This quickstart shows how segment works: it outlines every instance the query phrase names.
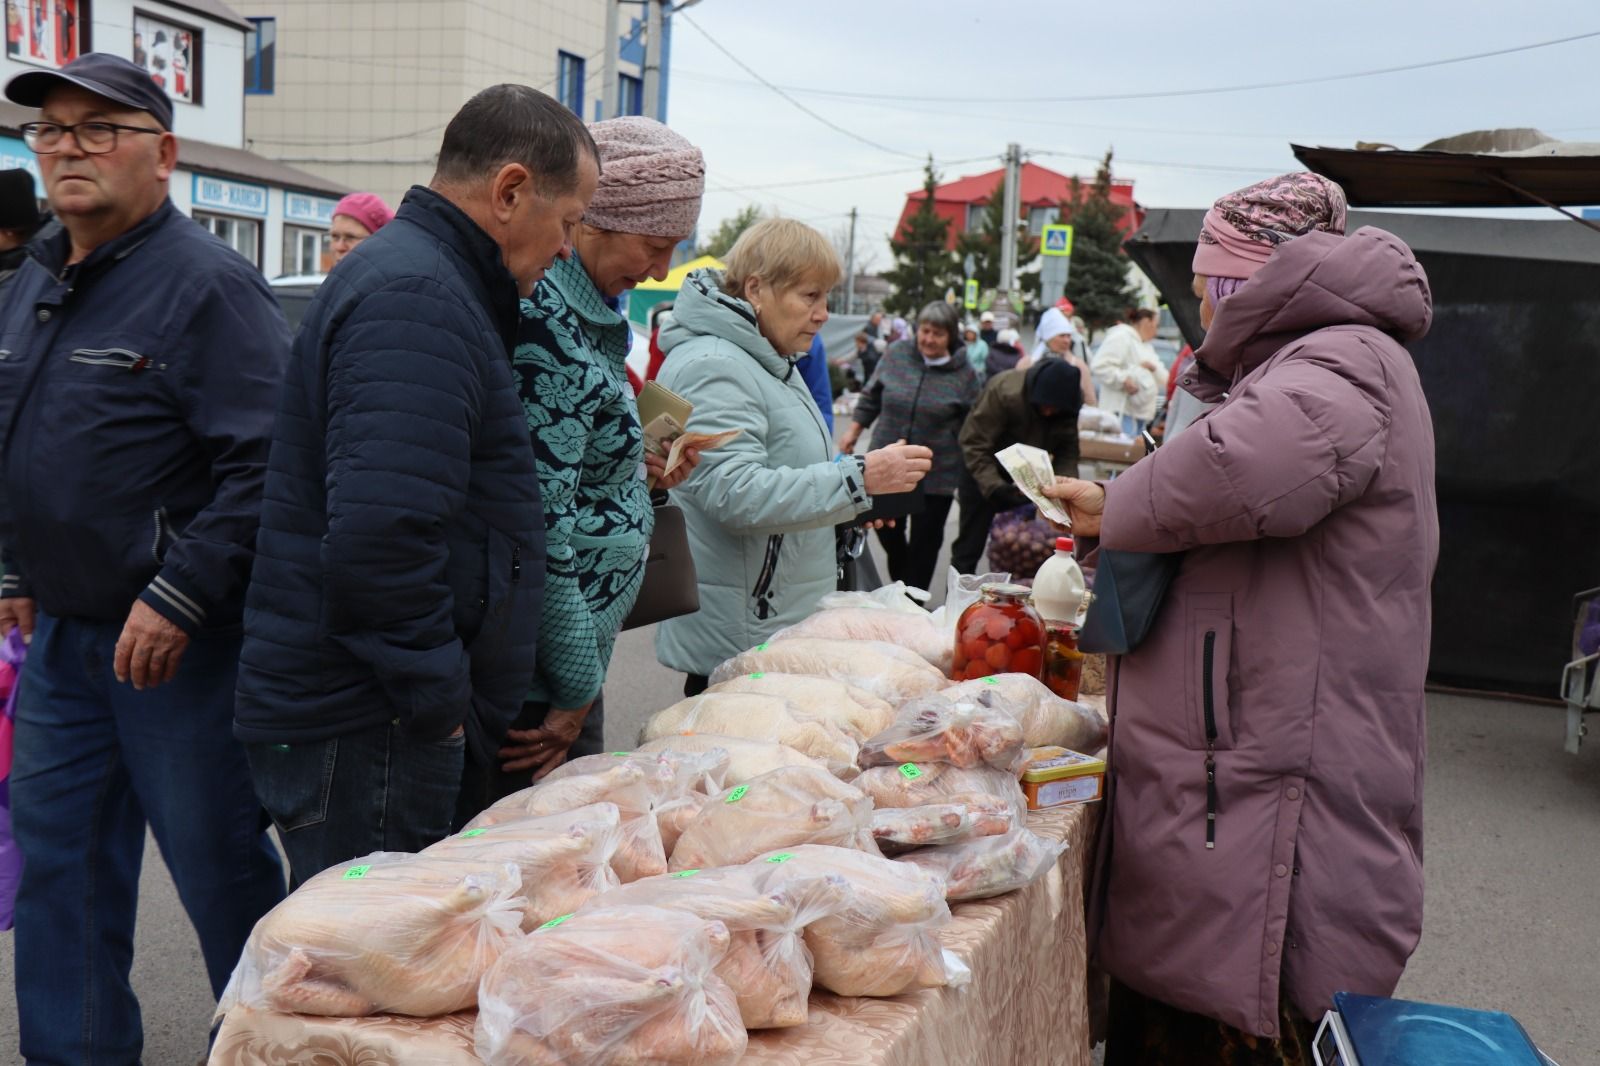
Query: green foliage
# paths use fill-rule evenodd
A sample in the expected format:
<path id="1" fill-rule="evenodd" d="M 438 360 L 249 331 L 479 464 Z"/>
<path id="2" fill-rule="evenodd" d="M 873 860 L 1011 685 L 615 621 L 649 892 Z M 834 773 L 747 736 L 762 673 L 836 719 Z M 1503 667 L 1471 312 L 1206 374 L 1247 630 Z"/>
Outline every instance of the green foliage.
<path id="1" fill-rule="evenodd" d="M 1001 237 L 1004 215 L 1004 185 L 997 187 L 986 202 L 984 212 L 978 227 L 957 237 L 956 261 L 964 267 L 965 256 L 972 254 L 974 261 L 973 276 L 978 279 L 981 292 L 991 292 L 999 286 L 1001 271 Z M 1038 256 L 1040 239 L 1028 236 L 1026 223 L 1020 217 L 1016 223 L 1018 234 L 1017 264 L 1019 272 Z M 1032 275 L 1019 274 L 1016 285 L 1024 291 L 1024 302 L 1033 295 L 1031 286 L 1036 282 Z"/>
<path id="2" fill-rule="evenodd" d="M 733 216 L 722 221 L 708 240 L 696 249 L 696 256 L 710 255 L 720 259 L 724 257 L 744 231 L 765 217 L 762 207 L 752 204 L 741 209 Z"/>
<path id="3" fill-rule="evenodd" d="M 1070 272 L 1065 294 L 1092 329 L 1099 329 L 1121 321 L 1137 297 L 1128 279 L 1129 260 L 1122 248 L 1124 237 L 1119 225 L 1126 209 L 1110 200 L 1112 153 L 1108 150 L 1091 186 L 1085 187 L 1075 178 L 1067 201 L 1062 204 L 1060 221 L 1074 225 Z M 1059 293 L 1043 293 L 1040 301 L 1047 305 L 1053 304 Z"/>
<path id="4" fill-rule="evenodd" d="M 948 288 L 960 286 L 960 273 L 957 257 L 946 248 L 949 223 L 938 215 L 934 207 L 934 196 L 937 180 L 931 157 L 925 168 L 924 196 L 917 209 L 889 242 L 895 257 L 895 265 L 881 276 L 895 288 L 890 297 L 884 301 L 885 311 L 910 317 L 930 302 L 943 299 Z"/>

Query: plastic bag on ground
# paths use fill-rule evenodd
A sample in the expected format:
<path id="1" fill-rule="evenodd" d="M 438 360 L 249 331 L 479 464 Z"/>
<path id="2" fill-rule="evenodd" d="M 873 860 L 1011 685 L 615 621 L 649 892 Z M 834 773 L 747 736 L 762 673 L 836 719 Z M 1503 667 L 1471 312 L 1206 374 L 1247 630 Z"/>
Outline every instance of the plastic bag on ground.
<path id="1" fill-rule="evenodd" d="M 794 637 L 777 644 L 765 643 L 731 658 L 716 668 L 709 680 L 713 685 L 743 674 L 774 672 L 830 677 L 856 687 L 896 705 L 904 700 L 941 690 L 951 684 L 942 672 L 912 651 L 881 641 L 852 641 Z"/>
<path id="2" fill-rule="evenodd" d="M 766 868 L 762 883 L 767 888 L 824 878 L 842 880 L 847 887 L 845 901 L 836 911 L 807 925 L 804 939 L 812 952 L 815 984 L 841 996 L 884 996 L 956 983 L 960 975 L 948 967 L 936 932 L 950 920 L 943 879 L 917 867 L 854 850 L 810 845 L 764 855 L 751 865 Z"/>
<path id="3" fill-rule="evenodd" d="M 824 844 L 877 850 L 871 836 L 872 803 L 866 795 L 823 770 L 812 768 L 778 769 L 744 782 L 712 799 L 683 832 L 669 864 L 673 871 L 737 865 L 767 851 L 809 844 Z"/>
<path id="4" fill-rule="evenodd" d="M 806 638 L 883 641 L 912 651 L 943 672 L 948 672 L 954 648 L 947 633 L 938 628 L 926 611 L 916 614 L 879 608 L 841 607 L 816 612 L 801 621 L 774 634 L 768 643 L 777 644 L 789 639 Z"/>
<path id="5" fill-rule="evenodd" d="M 852 773 L 859 747 L 856 740 L 828 721 L 808 716 L 788 701 L 777 696 L 738 692 L 708 692 L 679 701 L 652 716 L 644 726 L 641 737 L 646 742 L 678 734 L 705 732 L 777 741 L 820 761 L 834 773 Z"/>
<path id="6" fill-rule="evenodd" d="M 729 949 L 729 931 L 721 922 L 708 922 L 686 912 L 652 907 L 622 906 L 583 913 L 529 934 L 490 969 L 483 979 L 475 1038 L 476 1053 L 489 1066 L 736 1066 L 748 1043 L 733 991 L 713 971 Z"/>
<path id="7" fill-rule="evenodd" d="M 964 803 L 990 809 L 998 805 L 1010 811 L 1012 828 L 1025 826 L 1027 813 L 1026 798 L 1016 777 L 1008 772 L 986 767 L 966 769 L 939 763 L 906 763 L 893 767 L 874 767 L 863 772 L 851 783 L 870 797 L 876 808 L 906 808 L 945 803 Z"/>
<path id="8" fill-rule="evenodd" d="M 316 874 L 256 923 L 217 1010 L 218 1018 L 236 1003 L 259 1009 L 327 1016 L 357 1016 L 385 1013 L 430 1017 L 465 1009 L 476 1003 L 478 982 L 493 963 L 519 939 L 523 907 L 520 870 L 514 863 L 474 862 L 397 853 L 375 853 Z"/>
<path id="9" fill-rule="evenodd" d="M 1106 744 L 1108 728 L 1106 718 L 1093 706 L 1060 698 L 1036 678 L 1026 674 L 1002 673 L 957 684 L 940 692 L 942 698 L 955 701 L 969 701 L 1011 714 L 1022 727 L 1025 744 L 1030 747 L 1059 746 L 1086 753 L 1093 753 Z"/>
<path id="10" fill-rule="evenodd" d="M 1005 835 L 990 837 L 951 846 L 929 848 L 904 855 L 901 860 L 942 876 L 946 885 L 946 898 L 951 901 L 986 898 L 1003 894 L 1025 886 L 1047 872 L 1068 848 L 1066 843 L 1046 840 L 1024 828 Z"/>
<path id="11" fill-rule="evenodd" d="M 615 804 L 603 803 L 556 815 L 509 820 L 490 826 L 466 829 L 423 850 L 423 856 L 474 861 L 515 863 L 521 871 L 524 902 L 522 929 L 529 932 L 548 920 L 573 911 L 593 897 L 621 884 L 610 863 L 622 836 L 620 814 Z"/>
<path id="12" fill-rule="evenodd" d="M 872 835 L 885 854 L 933 845 L 947 845 L 1011 832 L 1013 825 L 1013 811 L 1003 799 L 993 798 L 990 802 L 944 803 L 905 808 L 881 808 L 873 810 Z"/>
<path id="13" fill-rule="evenodd" d="M 669 735 L 642 743 L 635 750 L 640 753 L 667 751 L 691 752 L 709 749 L 721 749 L 729 756 L 724 782 L 741 782 L 778 768 L 800 766 L 826 769 L 821 762 L 778 742 L 707 733 Z"/>
<path id="14" fill-rule="evenodd" d="M 774 696 L 787 700 L 793 710 L 811 719 L 829 722 L 859 742 L 883 730 L 893 721 L 895 710 L 889 702 L 844 682 L 824 677 L 773 672 L 737 676 L 708 688 L 707 693 L 750 693 Z"/>
<path id="15" fill-rule="evenodd" d="M 811 955 L 803 940 L 804 927 L 839 908 L 845 898 L 839 886 L 799 880 L 763 889 L 759 882 L 761 871 L 755 867 L 742 866 L 688 871 L 636 882 L 590 901 L 578 914 L 615 906 L 642 905 L 685 911 L 706 920 L 721 921 L 730 931 L 730 948 L 715 970 L 736 994 L 743 1024 L 749 1029 L 790 1027 L 805 1024 L 813 976 Z"/>
<path id="16" fill-rule="evenodd" d="M 697 814 L 707 795 L 719 792 L 725 787 L 728 768 L 728 752 L 715 746 L 696 751 L 675 751 L 648 753 L 620 751 L 586 756 L 563 764 L 546 776 L 545 783 L 602 771 L 624 761 L 644 761 L 652 798 L 652 804 L 662 841 L 664 854 L 669 855 L 683 826 Z"/>
<path id="17" fill-rule="evenodd" d="M 942 693 L 902 703 L 892 726 L 863 744 L 857 762 L 863 768 L 929 762 L 944 763 L 963 768 L 987 765 L 1016 775 L 1023 765 L 1025 748 L 1023 729 L 1013 715 L 1005 711 L 993 709 L 974 700 L 951 700 Z"/>

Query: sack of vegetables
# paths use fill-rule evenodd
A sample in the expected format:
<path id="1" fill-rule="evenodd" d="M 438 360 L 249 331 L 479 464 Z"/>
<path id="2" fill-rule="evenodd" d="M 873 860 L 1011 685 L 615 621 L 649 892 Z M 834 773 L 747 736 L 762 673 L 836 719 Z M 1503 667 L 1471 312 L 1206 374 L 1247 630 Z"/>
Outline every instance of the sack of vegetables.
<path id="1" fill-rule="evenodd" d="M 990 569 L 1009 572 L 1014 580 L 1030 580 L 1044 561 L 1053 555 L 1060 531 L 1048 521 L 1040 517 L 1032 504 L 1002 512 L 991 521 L 987 547 Z"/>

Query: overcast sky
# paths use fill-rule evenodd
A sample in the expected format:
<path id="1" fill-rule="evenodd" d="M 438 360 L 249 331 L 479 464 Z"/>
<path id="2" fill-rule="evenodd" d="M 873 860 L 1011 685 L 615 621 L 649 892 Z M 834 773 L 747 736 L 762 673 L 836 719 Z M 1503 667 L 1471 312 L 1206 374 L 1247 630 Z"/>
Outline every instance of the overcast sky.
<path id="1" fill-rule="evenodd" d="M 1134 179 L 1137 200 L 1150 207 L 1202 206 L 1231 189 L 1297 166 L 1288 143 L 1352 146 L 1357 139 L 1413 148 L 1437 136 L 1496 126 L 1533 126 L 1567 140 L 1600 140 L 1600 37 L 1428 69 L 1313 85 L 1142 100 L 1048 102 L 1043 98 L 1195 89 L 1333 75 L 1455 57 L 1600 30 L 1597 0 L 1353 0 L 1311 6 L 1259 0 L 1047 2 L 1033 0 L 702 0 L 675 19 L 668 122 L 704 149 L 709 167 L 701 233 L 752 201 L 832 232 L 854 205 L 861 212 L 860 237 L 877 249 L 878 269 L 888 265 L 887 237 L 929 151 L 944 180 L 996 168 L 1007 143 L 1015 140 L 1038 164 L 1091 176 L 1094 158 L 1114 147 L 1116 176 Z M 824 119 L 882 147 L 873 147 L 822 124 L 741 70 L 718 43 Z M 828 93 L 882 94 L 910 99 L 860 99 Z"/>

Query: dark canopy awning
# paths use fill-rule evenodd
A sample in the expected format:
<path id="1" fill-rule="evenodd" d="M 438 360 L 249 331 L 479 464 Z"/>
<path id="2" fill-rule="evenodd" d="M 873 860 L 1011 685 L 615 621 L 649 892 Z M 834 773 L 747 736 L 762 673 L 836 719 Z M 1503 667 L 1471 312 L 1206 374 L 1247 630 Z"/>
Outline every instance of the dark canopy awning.
<path id="1" fill-rule="evenodd" d="M 1383 207 L 1508 207 L 1582 205 L 1600 204 L 1600 155 L 1569 155 L 1471 154 L 1462 152 L 1346 149 L 1291 145 L 1296 156 L 1306 167 L 1341 184 L 1352 206 Z"/>

